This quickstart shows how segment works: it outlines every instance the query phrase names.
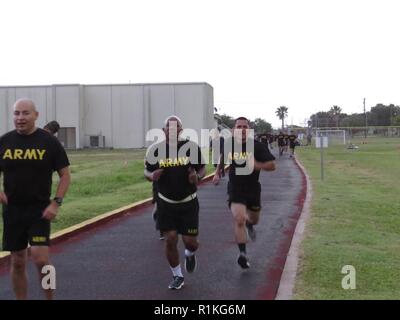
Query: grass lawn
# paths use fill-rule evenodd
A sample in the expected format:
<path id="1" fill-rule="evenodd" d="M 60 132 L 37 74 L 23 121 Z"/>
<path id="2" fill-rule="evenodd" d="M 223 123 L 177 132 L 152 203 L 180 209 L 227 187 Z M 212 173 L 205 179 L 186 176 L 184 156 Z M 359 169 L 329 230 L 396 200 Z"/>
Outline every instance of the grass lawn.
<path id="1" fill-rule="evenodd" d="M 368 138 L 367 144 L 362 144 L 360 140 L 351 141 L 359 146 L 359 150 L 348 150 L 343 146 L 332 146 L 325 150 L 325 178 L 323 183 L 320 179 L 320 151 L 312 147 L 299 147 L 296 156 L 305 167 L 312 181 L 313 187 L 312 212 L 306 231 L 298 277 L 295 288 L 295 299 L 400 299 L 400 138 Z M 343 265 L 353 265 L 356 271 L 356 290 L 345 290 L 340 286 L 344 276 L 341 272 Z"/>
<path id="2" fill-rule="evenodd" d="M 71 164 L 70 169 L 71 170 L 72 182 L 68 191 L 67 195 L 56 219 L 52 224 L 52 233 L 101 214 L 143 199 L 151 197 L 151 183 L 146 180 L 143 175 L 145 149 L 137 150 L 128 149 L 122 150 L 114 150 L 98 149 L 96 150 L 89 150 L 69 151 L 68 156 Z M 53 194 L 58 181 L 58 177 L 56 172 L 53 177 Z M 207 167 L 207 173 L 213 172 L 213 167 L 209 164 Z M 2 234 L 3 224 L 0 222 L 0 234 Z M 0 236 L 0 249 L 2 240 Z"/>

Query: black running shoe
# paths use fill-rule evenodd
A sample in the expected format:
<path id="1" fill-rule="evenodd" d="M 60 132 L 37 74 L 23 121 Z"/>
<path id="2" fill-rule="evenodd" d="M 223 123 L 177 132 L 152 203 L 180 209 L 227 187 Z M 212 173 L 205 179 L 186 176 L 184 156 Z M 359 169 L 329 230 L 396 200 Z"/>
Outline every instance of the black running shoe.
<path id="1" fill-rule="evenodd" d="M 182 288 L 184 284 L 184 277 L 176 276 L 174 276 L 172 281 L 169 285 L 168 288 L 174 290 L 178 290 Z"/>
<path id="2" fill-rule="evenodd" d="M 190 256 L 186 256 L 185 259 L 185 270 L 189 273 L 191 273 L 195 271 L 197 266 L 196 256 L 194 255 Z"/>
<path id="3" fill-rule="evenodd" d="M 250 264 L 247 257 L 244 253 L 240 253 L 237 261 L 241 268 L 246 269 L 250 268 Z"/>
<path id="4" fill-rule="evenodd" d="M 247 222 L 246 223 L 247 233 L 249 238 L 254 242 L 256 239 L 256 232 L 253 225 Z"/>

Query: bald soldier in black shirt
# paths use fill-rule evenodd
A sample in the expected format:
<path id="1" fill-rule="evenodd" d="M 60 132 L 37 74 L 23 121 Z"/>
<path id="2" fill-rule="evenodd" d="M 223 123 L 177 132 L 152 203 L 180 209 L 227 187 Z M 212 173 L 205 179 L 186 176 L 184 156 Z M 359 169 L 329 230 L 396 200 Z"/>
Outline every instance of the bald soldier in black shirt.
<path id="1" fill-rule="evenodd" d="M 26 276 L 27 250 L 28 242 L 31 246 L 30 253 L 42 279 L 42 268 L 49 264 L 50 221 L 56 217 L 60 205 L 70 183 L 69 162 L 64 149 L 57 139 L 44 130 L 36 127 L 35 123 L 39 115 L 33 102 L 28 99 L 21 99 L 16 101 L 13 112 L 15 129 L 0 137 L 0 174 L 3 173 L 4 177 L 3 181 L 4 191 L 0 191 L 0 202 L 3 206 L 3 249 L 11 252 L 11 276 L 14 291 L 17 299 L 27 299 L 27 280 Z M 60 178 L 54 199 L 50 201 L 53 171 L 57 171 Z M 52 290 L 43 288 L 47 298 L 50 299 L 54 296 Z"/>
<path id="2" fill-rule="evenodd" d="M 231 140 L 232 147 L 231 150 L 226 150 L 225 157 L 230 162 L 228 190 L 229 199 L 228 200 L 230 208 L 234 218 L 235 228 L 235 237 L 239 250 L 238 263 L 244 270 L 250 267 L 249 261 L 246 252 L 246 231 L 251 240 L 255 241 L 256 235 L 254 227 L 258 222 L 260 216 L 261 206 L 261 187 L 259 181 L 260 170 L 271 171 L 275 170 L 274 156 L 270 153 L 267 145 L 249 138 L 248 133 L 249 127 L 249 120 L 244 117 L 240 117 L 235 120 L 234 132 L 234 136 Z M 213 183 L 218 185 L 223 167 L 219 166 L 214 174 Z M 247 167 L 249 171 L 244 170 Z"/>

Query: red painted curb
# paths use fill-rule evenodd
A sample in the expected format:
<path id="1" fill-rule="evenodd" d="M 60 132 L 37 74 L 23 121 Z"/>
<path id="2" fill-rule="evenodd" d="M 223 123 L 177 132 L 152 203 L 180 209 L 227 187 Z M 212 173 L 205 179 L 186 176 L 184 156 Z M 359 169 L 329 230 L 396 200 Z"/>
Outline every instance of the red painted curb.
<path id="1" fill-rule="evenodd" d="M 278 247 L 277 254 L 272 261 L 272 265 L 267 271 L 266 277 L 267 279 L 267 285 L 259 291 L 258 298 L 262 300 L 274 300 L 277 294 L 279 287 L 280 282 L 285 265 L 286 261 L 287 255 L 289 251 L 294 233 L 303 208 L 306 197 L 307 191 L 307 183 L 306 176 L 304 172 L 295 160 L 295 163 L 302 175 L 301 190 L 297 198 L 297 210 L 290 217 L 289 225 L 282 232 L 287 236 L 279 243 Z"/>

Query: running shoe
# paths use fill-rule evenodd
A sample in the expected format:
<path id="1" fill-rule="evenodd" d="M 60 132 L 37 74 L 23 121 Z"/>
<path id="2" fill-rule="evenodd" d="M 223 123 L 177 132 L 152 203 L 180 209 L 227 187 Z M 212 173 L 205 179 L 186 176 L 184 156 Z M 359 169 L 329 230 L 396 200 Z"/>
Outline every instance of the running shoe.
<path id="1" fill-rule="evenodd" d="M 189 273 L 191 273 L 195 271 L 197 266 L 196 256 L 194 255 L 190 256 L 186 256 L 185 259 L 185 270 Z"/>
<path id="2" fill-rule="evenodd" d="M 242 269 L 246 269 L 250 268 L 250 264 L 246 255 L 247 254 L 241 253 L 240 253 L 238 257 L 237 263 L 238 261 L 238 263 Z"/>
<path id="3" fill-rule="evenodd" d="M 172 281 L 169 285 L 168 288 L 174 290 L 178 290 L 182 288 L 184 284 L 184 277 L 176 276 L 174 276 Z"/>

